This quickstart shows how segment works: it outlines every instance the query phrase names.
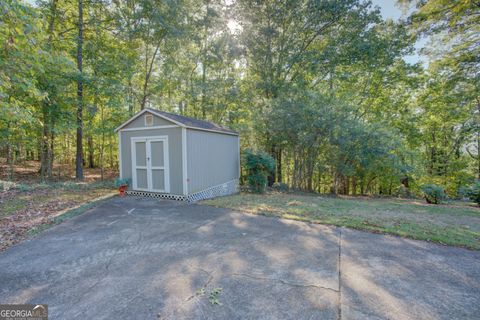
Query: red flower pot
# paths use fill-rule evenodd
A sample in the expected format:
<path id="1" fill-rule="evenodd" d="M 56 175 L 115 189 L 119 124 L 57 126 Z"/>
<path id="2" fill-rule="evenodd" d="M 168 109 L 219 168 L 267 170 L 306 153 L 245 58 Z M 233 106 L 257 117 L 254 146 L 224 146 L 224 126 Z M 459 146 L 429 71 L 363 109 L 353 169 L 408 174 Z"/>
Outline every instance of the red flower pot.
<path id="1" fill-rule="evenodd" d="M 127 185 L 123 185 L 119 187 L 119 193 L 120 197 L 124 197 L 125 196 L 125 192 L 127 188 Z"/>

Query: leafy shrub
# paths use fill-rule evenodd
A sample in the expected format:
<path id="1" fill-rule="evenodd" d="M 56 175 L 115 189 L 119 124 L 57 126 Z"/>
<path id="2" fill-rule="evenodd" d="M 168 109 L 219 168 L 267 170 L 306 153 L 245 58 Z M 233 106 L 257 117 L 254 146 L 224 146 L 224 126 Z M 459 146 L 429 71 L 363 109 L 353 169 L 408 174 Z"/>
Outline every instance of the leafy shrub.
<path id="1" fill-rule="evenodd" d="M 469 197 L 470 187 L 468 186 L 460 186 L 457 191 L 457 195 L 458 199 L 464 199 Z"/>
<path id="2" fill-rule="evenodd" d="M 244 156 L 244 166 L 246 170 L 247 174 L 247 182 L 249 186 L 251 191 L 255 193 L 261 193 L 265 192 L 267 181 L 268 176 L 274 169 L 275 165 L 275 161 L 271 156 L 264 152 L 255 152 L 250 150 L 246 150 Z"/>
<path id="3" fill-rule="evenodd" d="M 446 197 L 444 187 L 439 185 L 433 184 L 426 184 L 421 187 L 424 196 L 427 203 L 432 204 L 438 204 L 447 198 Z"/>
<path id="4" fill-rule="evenodd" d="M 287 184 L 278 182 L 275 182 L 271 187 L 277 191 L 282 192 L 288 192 L 289 190 L 289 186 Z"/>
<path id="5" fill-rule="evenodd" d="M 480 180 L 477 180 L 468 190 L 466 193 L 467 196 L 473 201 L 479 205 L 480 205 Z"/>
<path id="6" fill-rule="evenodd" d="M 129 179 L 123 178 L 116 178 L 115 181 L 115 186 L 118 187 L 126 185 L 128 186 L 129 184 Z"/>

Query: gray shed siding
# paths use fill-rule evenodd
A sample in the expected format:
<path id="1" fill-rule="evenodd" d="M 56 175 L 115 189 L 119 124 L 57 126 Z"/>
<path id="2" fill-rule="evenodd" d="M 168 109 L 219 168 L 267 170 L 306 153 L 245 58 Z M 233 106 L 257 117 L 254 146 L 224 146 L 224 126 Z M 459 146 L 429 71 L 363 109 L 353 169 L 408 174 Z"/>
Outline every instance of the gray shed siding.
<path id="1" fill-rule="evenodd" d="M 136 137 L 168 136 L 169 169 L 170 171 L 170 194 L 183 195 L 183 182 L 182 159 L 182 127 L 174 127 L 176 128 L 154 129 L 131 131 L 120 131 L 121 157 L 121 176 L 124 178 L 132 179 L 131 138 Z M 137 120 L 141 120 L 143 125 L 143 116 L 140 116 Z M 125 128 L 130 128 L 130 125 L 134 125 L 135 120 Z M 155 116 L 154 119 L 162 119 Z"/>
<path id="2" fill-rule="evenodd" d="M 145 114 L 144 114 L 135 119 L 124 128 L 140 128 L 145 127 Z M 169 121 L 155 115 L 154 114 L 153 121 L 153 126 L 174 125 L 176 124 L 174 123 Z M 147 112 L 145 113 L 151 114 L 153 113 Z"/>
<path id="3" fill-rule="evenodd" d="M 191 129 L 187 129 L 186 135 L 187 137 L 187 166 L 188 188 L 188 195 L 239 178 L 239 137 L 235 135 L 222 134 Z"/>

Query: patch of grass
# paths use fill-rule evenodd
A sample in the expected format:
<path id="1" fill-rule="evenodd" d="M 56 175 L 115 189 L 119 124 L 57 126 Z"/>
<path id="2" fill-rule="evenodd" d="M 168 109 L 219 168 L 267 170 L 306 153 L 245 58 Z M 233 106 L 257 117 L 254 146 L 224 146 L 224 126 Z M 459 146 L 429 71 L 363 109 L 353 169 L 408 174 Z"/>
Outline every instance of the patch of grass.
<path id="1" fill-rule="evenodd" d="M 233 209 L 250 213 L 256 214 L 345 227 L 374 232 L 391 234 L 414 239 L 430 241 L 448 245 L 460 246 L 480 250 L 480 210 L 470 204 L 454 203 L 457 205 L 429 205 L 420 201 L 412 200 L 358 197 L 327 197 L 314 195 L 275 193 L 260 195 L 243 193 L 236 195 L 209 200 L 202 202 L 205 204 Z"/>

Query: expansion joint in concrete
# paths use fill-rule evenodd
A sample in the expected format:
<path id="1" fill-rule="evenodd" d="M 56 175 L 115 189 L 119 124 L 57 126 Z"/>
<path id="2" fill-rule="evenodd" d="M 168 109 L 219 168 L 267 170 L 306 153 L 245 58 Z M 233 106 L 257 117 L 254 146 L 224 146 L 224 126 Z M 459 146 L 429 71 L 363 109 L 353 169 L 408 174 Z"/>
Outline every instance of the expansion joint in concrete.
<path id="1" fill-rule="evenodd" d="M 338 319 L 341 320 L 342 318 L 342 309 L 341 305 L 342 301 L 341 288 L 342 285 L 341 280 L 342 280 L 341 275 L 342 277 L 341 270 L 341 264 L 342 244 L 342 230 L 343 229 L 339 228 L 338 245 L 338 291 L 337 289 L 338 295 Z"/>

